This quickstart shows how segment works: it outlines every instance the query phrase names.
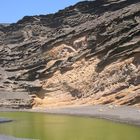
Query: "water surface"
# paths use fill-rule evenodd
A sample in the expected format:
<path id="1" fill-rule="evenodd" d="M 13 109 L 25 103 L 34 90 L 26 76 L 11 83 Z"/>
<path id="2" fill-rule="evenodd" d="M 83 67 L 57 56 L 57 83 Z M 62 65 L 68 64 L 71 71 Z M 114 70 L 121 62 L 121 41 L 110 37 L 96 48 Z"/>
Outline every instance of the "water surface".
<path id="1" fill-rule="evenodd" d="M 129 125 L 116 123 L 104 120 L 98 119 L 80 117 L 66 116 L 54 115 L 50 115 L 42 113 L 17 112 L 7 112 L 9 113 L 0 112 L 0 117 L 2 117 L 15 120 L 13 122 L 0 124 L 0 135 L 10 135 L 15 137 L 24 138 L 36 139 L 43 140 L 140 140 L 140 127 L 131 126 Z"/>

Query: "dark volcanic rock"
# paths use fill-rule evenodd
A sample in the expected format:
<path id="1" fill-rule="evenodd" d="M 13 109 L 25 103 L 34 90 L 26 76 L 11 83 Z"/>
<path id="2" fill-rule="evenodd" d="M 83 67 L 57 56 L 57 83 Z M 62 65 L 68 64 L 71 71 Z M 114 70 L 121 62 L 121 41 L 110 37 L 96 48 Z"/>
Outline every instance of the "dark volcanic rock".
<path id="1" fill-rule="evenodd" d="M 33 140 L 31 139 L 19 138 L 17 138 L 12 136 L 0 135 L 0 140 Z"/>
<path id="2" fill-rule="evenodd" d="M 139 95 L 138 91 L 140 84 L 140 58 L 139 60 L 140 52 L 140 0 L 97 0 L 95 1 L 84 1 L 60 11 L 55 14 L 35 16 L 30 17 L 26 16 L 15 24 L 5 25 L 0 25 L 0 93 L 7 95 L 6 91 L 12 93 L 9 97 L 8 101 L 15 102 L 17 97 L 13 98 L 17 93 L 24 92 L 29 94 L 25 94 L 27 99 L 29 95 L 34 94 L 43 96 L 43 100 L 42 103 L 46 104 L 50 104 L 54 102 L 68 102 L 73 101 L 72 104 L 79 101 L 79 104 L 83 103 L 94 104 L 104 103 L 129 104 L 129 100 L 133 104 L 139 104 Z M 28 106 L 33 102 L 21 97 L 19 100 Z M 4 96 L 0 99 L 5 101 L 0 103 L 4 105 L 7 100 Z M 38 85 L 34 84 L 36 80 L 38 80 Z M 66 87 L 71 87 L 72 91 Z M 74 97 L 72 93 L 75 91 L 79 91 L 74 93 Z M 18 102 L 16 106 L 21 105 Z M 134 99 L 130 97 L 134 95 Z M 36 105 L 36 99 L 34 103 Z M 130 95 L 130 90 L 132 95 Z"/>
<path id="3" fill-rule="evenodd" d="M 11 122 L 13 121 L 9 119 L 0 118 L 0 123 L 4 123 Z"/>

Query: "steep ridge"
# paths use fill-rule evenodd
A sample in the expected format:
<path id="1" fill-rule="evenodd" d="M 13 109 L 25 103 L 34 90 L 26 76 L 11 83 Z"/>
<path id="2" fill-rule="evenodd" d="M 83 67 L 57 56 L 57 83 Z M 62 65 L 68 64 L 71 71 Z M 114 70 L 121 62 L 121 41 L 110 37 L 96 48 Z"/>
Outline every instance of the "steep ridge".
<path id="1" fill-rule="evenodd" d="M 27 16 L 16 23 L 8 25 L 0 25 L 0 106 L 3 106 L 17 108 L 29 108 L 33 106 L 43 107 L 50 106 L 72 105 L 89 104 L 103 104 L 132 105 L 140 106 L 140 26 L 140 0 L 97 0 L 95 1 L 85 1 L 69 7 L 54 14 L 47 15 L 33 16 L 31 17 Z"/>

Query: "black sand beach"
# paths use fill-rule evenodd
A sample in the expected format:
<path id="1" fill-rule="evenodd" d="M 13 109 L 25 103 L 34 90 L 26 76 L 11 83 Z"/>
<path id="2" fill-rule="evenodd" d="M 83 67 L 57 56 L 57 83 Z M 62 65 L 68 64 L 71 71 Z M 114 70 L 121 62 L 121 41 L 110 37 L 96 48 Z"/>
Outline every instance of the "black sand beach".
<path id="1" fill-rule="evenodd" d="M 105 119 L 117 122 L 140 126 L 140 109 L 135 107 L 123 106 L 104 105 L 103 105 L 98 105 L 94 106 L 83 106 L 71 107 L 55 108 L 37 109 L 30 110 L 30 111 L 37 112 L 43 112 L 52 114 L 67 115 L 73 115 L 78 116 L 91 117 L 103 119 Z"/>

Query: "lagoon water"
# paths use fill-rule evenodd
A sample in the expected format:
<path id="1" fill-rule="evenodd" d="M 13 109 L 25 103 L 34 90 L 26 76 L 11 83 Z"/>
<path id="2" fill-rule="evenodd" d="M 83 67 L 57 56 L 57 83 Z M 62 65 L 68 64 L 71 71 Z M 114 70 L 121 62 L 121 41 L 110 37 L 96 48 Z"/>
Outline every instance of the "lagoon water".
<path id="1" fill-rule="evenodd" d="M 1 123 L 0 126 L 0 135 L 5 135 L 12 136 L 20 138 L 32 139 L 45 140 L 140 140 L 140 127 L 133 126 L 129 125 L 116 123 L 104 120 L 91 118 L 81 117 L 68 116 L 54 115 L 50 115 L 43 113 L 39 113 L 19 112 L 1 112 L 0 114 L 0 118 L 5 118 L 15 120 L 13 122 L 5 123 Z"/>

